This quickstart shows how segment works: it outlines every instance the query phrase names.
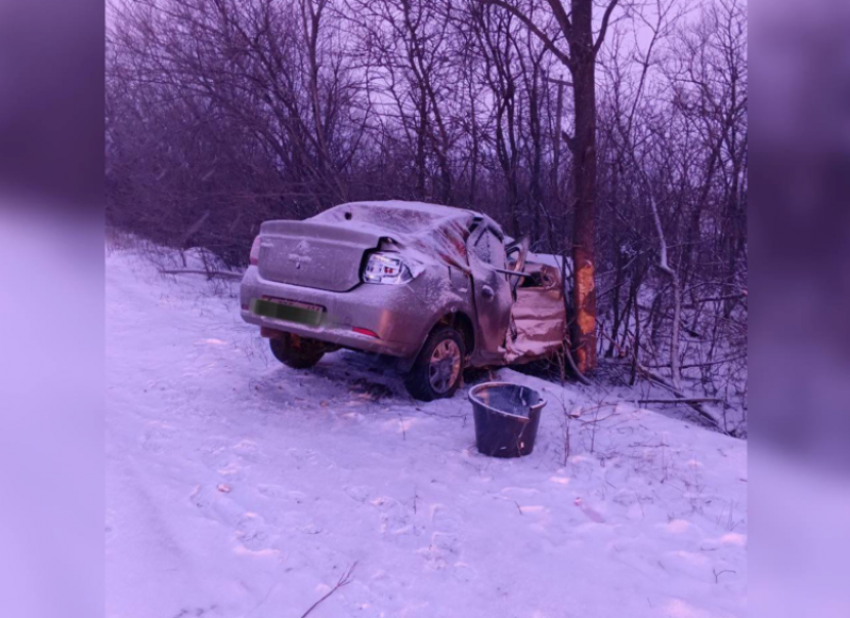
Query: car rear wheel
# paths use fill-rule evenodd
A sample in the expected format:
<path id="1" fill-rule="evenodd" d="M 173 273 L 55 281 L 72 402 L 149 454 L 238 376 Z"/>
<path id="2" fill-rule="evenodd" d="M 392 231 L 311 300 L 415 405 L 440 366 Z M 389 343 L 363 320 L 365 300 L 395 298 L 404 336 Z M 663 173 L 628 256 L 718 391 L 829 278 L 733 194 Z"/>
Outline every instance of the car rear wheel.
<path id="1" fill-rule="evenodd" d="M 281 362 L 289 367 L 297 369 L 305 369 L 315 366 L 325 353 L 325 348 L 323 343 L 312 339 L 304 338 L 288 333 L 282 333 L 280 337 L 270 338 L 270 348 L 275 357 Z"/>
<path id="2" fill-rule="evenodd" d="M 440 326 L 430 334 L 405 380 L 405 386 L 413 398 L 423 401 L 431 401 L 435 399 L 451 397 L 460 385 L 465 355 L 465 348 L 462 336 L 454 329 L 448 326 Z"/>

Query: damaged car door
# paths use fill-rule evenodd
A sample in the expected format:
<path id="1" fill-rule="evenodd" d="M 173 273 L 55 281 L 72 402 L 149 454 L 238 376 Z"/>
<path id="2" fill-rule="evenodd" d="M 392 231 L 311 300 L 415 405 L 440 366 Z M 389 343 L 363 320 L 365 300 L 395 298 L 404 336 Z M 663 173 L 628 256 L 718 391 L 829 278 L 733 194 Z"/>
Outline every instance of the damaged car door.
<path id="1" fill-rule="evenodd" d="M 502 363 L 505 353 L 505 338 L 510 323 L 513 300 L 509 278 L 505 273 L 507 266 L 507 259 L 502 232 L 490 226 L 481 225 L 471 233 L 467 243 L 469 261 L 473 282 L 473 297 L 476 313 L 476 364 Z"/>

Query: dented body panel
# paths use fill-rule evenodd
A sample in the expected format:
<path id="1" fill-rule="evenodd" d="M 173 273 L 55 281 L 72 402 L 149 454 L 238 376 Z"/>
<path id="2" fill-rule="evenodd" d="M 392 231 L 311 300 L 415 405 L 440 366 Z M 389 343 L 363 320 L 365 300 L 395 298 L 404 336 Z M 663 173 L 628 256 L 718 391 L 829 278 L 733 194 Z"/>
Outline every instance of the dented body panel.
<path id="1" fill-rule="evenodd" d="M 259 274 L 266 280 L 313 288 L 342 292 L 354 289 L 360 282 L 360 262 L 365 251 L 378 248 L 381 238 L 377 233 L 309 221 L 269 221 L 262 224 L 260 231 L 261 236 L 259 260 Z"/>
<path id="2" fill-rule="evenodd" d="M 511 332 L 506 339 L 506 363 L 523 363 L 552 355 L 562 347 L 566 331 L 565 292 L 559 270 L 549 265 L 527 263 L 524 270 L 535 275 L 532 285 L 517 287 L 517 297 L 512 309 L 513 324 Z"/>

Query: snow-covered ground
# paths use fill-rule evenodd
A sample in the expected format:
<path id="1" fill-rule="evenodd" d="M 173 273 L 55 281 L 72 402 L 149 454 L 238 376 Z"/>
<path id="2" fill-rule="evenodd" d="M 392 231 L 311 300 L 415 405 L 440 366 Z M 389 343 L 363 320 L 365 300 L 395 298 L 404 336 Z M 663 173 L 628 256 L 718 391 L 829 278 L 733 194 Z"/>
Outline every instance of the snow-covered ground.
<path id="1" fill-rule="evenodd" d="M 317 606 L 310 617 L 542 618 L 739 616 L 745 614 L 747 579 L 747 443 L 628 404 L 599 408 L 592 392 L 570 384 L 565 388 L 508 369 L 497 375 L 544 391 L 547 398 L 534 454 L 519 460 L 491 459 L 476 453 L 470 405 L 462 392 L 452 399 L 425 404 L 411 401 L 397 377 L 365 356 L 346 351 L 326 356 L 315 369 L 299 372 L 282 366 L 271 355 L 256 329 L 240 322 L 235 285 L 225 284 L 215 295 L 200 277 L 162 277 L 150 263 L 128 250 L 112 249 L 106 257 L 107 332 L 106 515 L 107 616 L 114 618 L 252 617 L 299 618 L 353 566 L 350 582 Z M 569 423 L 569 455 L 565 461 L 565 429 Z"/>

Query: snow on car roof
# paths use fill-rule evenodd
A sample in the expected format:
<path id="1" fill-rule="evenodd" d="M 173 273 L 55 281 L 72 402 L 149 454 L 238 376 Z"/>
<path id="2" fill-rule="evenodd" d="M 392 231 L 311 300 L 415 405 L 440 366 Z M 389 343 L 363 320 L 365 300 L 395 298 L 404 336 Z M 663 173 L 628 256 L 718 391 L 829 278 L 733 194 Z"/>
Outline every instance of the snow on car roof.
<path id="1" fill-rule="evenodd" d="M 393 201 L 367 201 L 347 203 L 329 209 L 313 217 L 312 221 L 346 226 L 393 238 L 406 251 L 416 253 L 416 258 L 423 262 L 436 260 L 465 270 L 469 267 L 465 244 L 473 218 L 479 217 L 495 225 L 490 218 L 470 210 L 421 202 Z"/>
<path id="2" fill-rule="evenodd" d="M 364 224 L 370 227 L 381 227 L 398 233 L 409 234 L 421 233 L 424 229 L 438 227 L 450 220 L 462 220 L 466 223 L 479 214 L 469 210 L 423 202 L 392 200 L 386 201 L 365 201 L 345 203 L 327 210 L 313 217 L 312 220 L 320 221 L 349 222 L 353 226 Z"/>
<path id="3" fill-rule="evenodd" d="M 415 201 L 393 200 L 376 200 L 374 201 L 360 201 L 341 205 L 344 206 L 362 206 L 398 210 L 412 211 L 427 213 L 439 217 L 450 217 L 470 214 L 471 210 L 451 206 Z"/>

